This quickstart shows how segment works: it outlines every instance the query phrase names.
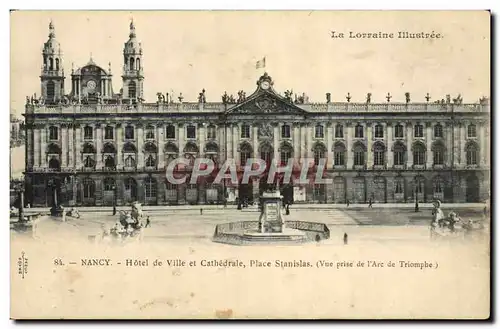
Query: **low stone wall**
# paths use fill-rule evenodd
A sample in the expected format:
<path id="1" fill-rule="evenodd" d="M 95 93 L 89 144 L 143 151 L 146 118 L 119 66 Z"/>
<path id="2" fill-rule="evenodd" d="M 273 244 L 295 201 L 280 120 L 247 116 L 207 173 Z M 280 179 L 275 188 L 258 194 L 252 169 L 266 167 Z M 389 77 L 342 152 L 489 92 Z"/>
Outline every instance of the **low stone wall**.
<path id="1" fill-rule="evenodd" d="M 255 231 L 258 229 L 259 221 L 240 221 L 238 222 L 225 223 L 216 225 L 214 235 L 212 240 L 215 242 L 238 245 L 245 245 L 258 243 L 260 239 L 250 238 L 244 235 L 244 232 Z M 327 225 L 320 223 L 300 221 L 285 221 L 285 227 L 302 231 L 306 233 L 307 239 L 308 240 L 300 239 L 301 240 L 285 241 L 293 244 L 300 243 L 307 241 L 318 241 L 330 238 L 330 232 Z M 285 242 L 278 238 L 271 242 L 280 243 Z"/>

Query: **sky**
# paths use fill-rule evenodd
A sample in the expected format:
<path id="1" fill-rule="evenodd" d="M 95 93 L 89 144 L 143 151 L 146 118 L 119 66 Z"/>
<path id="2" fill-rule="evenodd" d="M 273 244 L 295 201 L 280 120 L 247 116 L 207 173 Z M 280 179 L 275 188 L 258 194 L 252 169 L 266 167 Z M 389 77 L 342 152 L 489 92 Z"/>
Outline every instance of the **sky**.
<path id="1" fill-rule="evenodd" d="M 147 102 L 156 102 L 156 92 L 183 94 L 185 101 L 196 102 L 199 91 L 206 89 L 207 102 L 220 102 L 223 92 L 236 95 L 239 90 L 244 90 L 248 95 L 255 90 L 257 80 L 264 70 L 255 68 L 256 61 L 266 56 L 266 71 L 273 78 L 275 89 L 281 93 L 291 88 L 297 94 L 305 92 L 311 102 L 326 102 L 325 93 L 331 93 L 332 101 L 344 101 L 348 91 L 352 97 L 352 102 L 364 102 L 367 93 L 372 93 L 372 102 L 386 102 L 385 96 L 390 92 L 393 102 L 405 102 L 405 92 L 410 92 L 412 101 L 425 102 L 425 94 L 429 92 L 433 100 L 445 98 L 446 93 L 456 97 L 460 92 L 465 102 L 476 102 L 481 96 L 490 96 L 490 12 L 482 11 L 431 12 L 327 11 L 138 11 L 16 11 L 11 13 L 11 111 L 17 115 L 23 112 L 26 95 L 40 94 L 40 69 L 42 62 L 41 52 L 43 44 L 48 38 L 48 25 L 52 19 L 63 53 L 63 64 L 66 75 L 66 93 L 70 92 L 72 62 L 76 68 L 84 66 L 91 58 L 100 66 L 107 70 L 111 61 L 114 92 L 118 92 L 122 85 L 121 77 L 123 44 L 128 40 L 130 19 L 134 20 L 137 36 L 143 47 L 144 93 Z M 442 39 L 331 39 L 331 30 L 339 33 L 394 32 L 399 31 L 437 33 L 442 34 Z"/>

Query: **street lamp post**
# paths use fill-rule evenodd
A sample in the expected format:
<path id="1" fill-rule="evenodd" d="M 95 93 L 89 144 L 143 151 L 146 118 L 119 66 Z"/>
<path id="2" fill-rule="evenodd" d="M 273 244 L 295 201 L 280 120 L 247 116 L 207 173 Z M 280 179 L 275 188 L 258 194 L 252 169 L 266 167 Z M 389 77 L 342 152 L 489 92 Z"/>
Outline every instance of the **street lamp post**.
<path id="1" fill-rule="evenodd" d="M 18 188 L 20 202 L 19 211 L 19 221 L 20 223 L 24 221 L 24 186 L 22 185 L 21 184 Z"/>
<path id="2" fill-rule="evenodd" d="M 418 181 L 415 189 L 415 212 L 419 212 L 418 194 L 418 192 L 419 183 Z"/>

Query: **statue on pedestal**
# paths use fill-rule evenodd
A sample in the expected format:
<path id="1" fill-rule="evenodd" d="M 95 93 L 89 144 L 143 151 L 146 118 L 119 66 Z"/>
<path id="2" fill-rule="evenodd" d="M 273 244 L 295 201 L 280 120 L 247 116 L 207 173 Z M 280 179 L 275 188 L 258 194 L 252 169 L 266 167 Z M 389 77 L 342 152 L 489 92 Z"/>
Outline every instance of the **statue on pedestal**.
<path id="1" fill-rule="evenodd" d="M 326 93 L 326 102 L 329 103 L 331 102 L 331 93 Z"/>
<path id="2" fill-rule="evenodd" d="M 371 98 L 372 94 L 371 93 L 367 93 L 366 99 L 366 103 L 369 104 L 371 103 Z"/>

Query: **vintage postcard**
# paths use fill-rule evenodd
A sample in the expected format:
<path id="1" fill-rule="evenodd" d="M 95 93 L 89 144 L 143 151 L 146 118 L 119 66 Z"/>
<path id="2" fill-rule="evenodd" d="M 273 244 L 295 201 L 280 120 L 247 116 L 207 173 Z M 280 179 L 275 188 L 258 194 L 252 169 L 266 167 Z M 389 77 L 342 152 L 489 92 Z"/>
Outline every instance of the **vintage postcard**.
<path id="1" fill-rule="evenodd" d="M 490 11 L 12 11 L 11 16 L 11 116 L 10 155 L 11 319 L 488 319 L 490 315 L 490 43 Z"/>

